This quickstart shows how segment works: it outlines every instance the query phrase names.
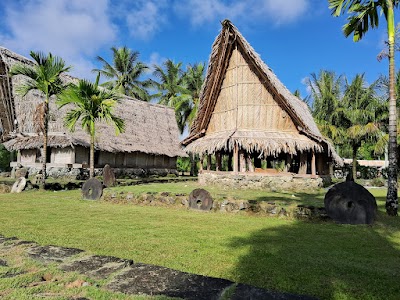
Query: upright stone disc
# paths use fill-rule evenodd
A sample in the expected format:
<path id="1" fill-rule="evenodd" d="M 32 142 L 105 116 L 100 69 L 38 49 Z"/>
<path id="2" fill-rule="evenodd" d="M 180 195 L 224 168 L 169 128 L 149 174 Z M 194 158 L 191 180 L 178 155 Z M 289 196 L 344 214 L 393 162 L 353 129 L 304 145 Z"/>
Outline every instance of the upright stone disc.
<path id="1" fill-rule="evenodd" d="M 213 200 L 209 192 L 203 189 L 195 189 L 190 193 L 189 198 L 189 206 L 190 208 L 195 209 L 207 211 L 211 210 L 211 209 L 213 205 Z"/>
<path id="2" fill-rule="evenodd" d="M 94 178 L 91 178 L 84 183 L 82 187 L 82 195 L 83 199 L 88 200 L 97 200 L 101 197 L 103 189 L 102 183 L 98 180 Z"/>
<path id="3" fill-rule="evenodd" d="M 352 181 L 347 181 L 342 183 L 337 184 L 330 189 L 325 196 L 324 201 L 326 211 L 329 217 L 339 223 L 346 224 L 372 224 L 374 221 L 376 216 L 377 206 L 374 196 L 366 189 L 362 186 Z"/>

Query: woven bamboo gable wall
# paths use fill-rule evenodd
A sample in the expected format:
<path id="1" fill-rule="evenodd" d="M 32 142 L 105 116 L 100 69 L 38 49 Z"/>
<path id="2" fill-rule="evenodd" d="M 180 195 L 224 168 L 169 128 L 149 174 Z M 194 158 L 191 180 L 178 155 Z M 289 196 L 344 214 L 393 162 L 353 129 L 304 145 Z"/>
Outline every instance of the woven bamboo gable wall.
<path id="1" fill-rule="evenodd" d="M 256 75 L 250 68 L 244 57 L 237 48 L 232 53 L 216 104 L 207 129 L 207 134 L 224 131 L 237 130 L 287 131 L 297 134 L 297 128 L 288 114 L 282 109 Z"/>

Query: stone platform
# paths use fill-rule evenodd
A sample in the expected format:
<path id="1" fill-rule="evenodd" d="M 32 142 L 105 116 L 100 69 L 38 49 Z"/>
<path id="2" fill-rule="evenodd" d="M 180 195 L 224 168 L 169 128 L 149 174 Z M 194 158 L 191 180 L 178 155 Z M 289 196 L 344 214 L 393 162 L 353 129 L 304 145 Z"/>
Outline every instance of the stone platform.
<path id="1" fill-rule="evenodd" d="M 236 188 L 239 189 L 258 189 L 281 192 L 282 191 L 311 191 L 319 189 L 330 184 L 331 180 L 330 176 L 304 175 L 289 173 L 276 173 L 272 174 L 268 173 L 240 173 L 211 171 L 204 171 L 198 174 L 198 180 L 201 185 L 209 186 L 210 185 L 216 185 L 228 189 Z"/>

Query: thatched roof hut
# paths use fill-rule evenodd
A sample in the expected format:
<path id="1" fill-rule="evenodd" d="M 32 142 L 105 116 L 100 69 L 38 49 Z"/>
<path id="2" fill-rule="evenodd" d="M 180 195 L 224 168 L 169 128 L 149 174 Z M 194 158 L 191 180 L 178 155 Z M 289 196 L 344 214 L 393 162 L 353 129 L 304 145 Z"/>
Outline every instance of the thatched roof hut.
<path id="1" fill-rule="evenodd" d="M 186 151 L 203 155 L 234 152 L 236 148 L 250 154 L 257 153 L 257 157 L 277 156 L 283 154 L 294 156 L 303 153 L 326 153 L 326 159 L 340 163 L 341 160 L 328 140 L 322 136 L 314 121 L 307 104 L 291 93 L 281 82 L 274 73 L 262 60 L 238 30 L 228 19 L 222 22 L 222 29 L 212 46 L 206 77 L 201 92 L 198 113 L 192 125 L 189 135 L 182 143 Z"/>
<path id="2" fill-rule="evenodd" d="M 96 128 L 97 141 L 95 146 L 97 150 L 113 153 L 123 152 L 127 153 L 140 152 L 153 155 L 162 155 L 170 157 L 186 156 L 179 145 L 179 133 L 173 109 L 165 106 L 144 102 L 125 96 L 115 109 L 115 114 L 124 119 L 126 128 L 125 132 L 116 136 L 114 126 L 100 122 Z M 11 67 L 16 63 L 33 64 L 32 61 L 9 50 L 0 47 L 0 123 L 1 137 L 7 150 L 33 149 L 42 147 L 42 136 L 37 134 L 33 122 L 33 115 L 37 106 L 43 99 L 41 94 L 36 91 L 32 91 L 22 98 L 15 93 L 15 88 L 24 78 L 19 75 L 11 78 L 8 73 Z M 57 108 L 54 101 L 50 101 L 49 142 L 49 147 L 58 148 L 80 146 L 89 147 L 90 143 L 89 135 L 77 124 L 75 132 L 71 133 L 64 125 L 64 117 L 69 108 L 66 106 L 61 109 Z M 67 82 L 76 81 L 76 78 L 63 74 L 62 79 Z"/>

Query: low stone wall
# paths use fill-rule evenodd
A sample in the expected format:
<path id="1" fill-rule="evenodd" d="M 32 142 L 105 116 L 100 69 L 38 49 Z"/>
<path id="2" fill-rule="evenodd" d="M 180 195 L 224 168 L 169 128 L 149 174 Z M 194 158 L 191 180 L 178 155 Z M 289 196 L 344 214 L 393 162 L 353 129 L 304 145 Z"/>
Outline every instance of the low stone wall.
<path id="1" fill-rule="evenodd" d="M 290 173 L 274 175 L 264 174 L 237 174 L 218 172 L 204 172 L 198 175 L 198 180 L 201 185 L 215 185 L 220 186 L 226 189 L 236 188 L 239 189 L 258 189 L 274 191 L 306 191 L 315 190 L 324 187 L 330 183 L 330 177 L 301 177 L 295 174 L 290 174 Z"/>
<path id="2" fill-rule="evenodd" d="M 114 168 L 113 170 L 117 178 L 121 178 L 130 179 L 147 177 L 152 176 L 167 176 L 168 174 L 179 175 L 176 169 L 157 169 L 153 168 L 149 169 L 135 168 Z M 55 178 L 85 180 L 89 178 L 89 168 L 76 168 L 54 167 L 47 167 L 46 172 L 48 177 Z M 41 172 L 41 168 L 31 167 L 25 167 L 22 165 L 18 165 L 11 170 L 10 177 L 15 178 L 30 176 L 35 176 Z M 95 176 L 102 176 L 103 168 L 95 168 Z"/>
<path id="3" fill-rule="evenodd" d="M 299 205 L 288 206 L 287 204 L 273 201 L 239 200 L 225 199 L 213 199 L 213 203 L 209 213 L 226 213 L 252 215 L 289 218 L 309 220 L 325 220 L 329 219 L 324 208 L 311 206 Z M 110 188 L 105 188 L 103 192 L 102 200 L 108 202 L 119 204 L 130 204 L 144 206 L 151 206 L 172 207 L 191 210 L 189 203 L 189 195 L 185 194 L 175 194 L 167 192 L 155 193 L 149 193 L 135 194 L 131 192 L 116 192 Z"/>

